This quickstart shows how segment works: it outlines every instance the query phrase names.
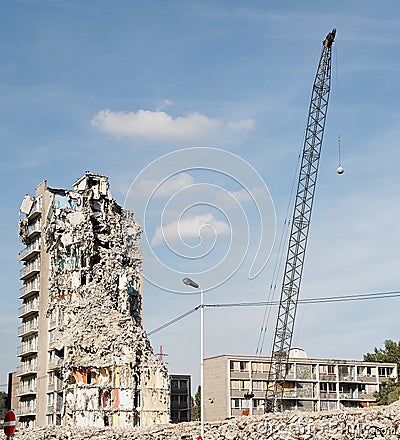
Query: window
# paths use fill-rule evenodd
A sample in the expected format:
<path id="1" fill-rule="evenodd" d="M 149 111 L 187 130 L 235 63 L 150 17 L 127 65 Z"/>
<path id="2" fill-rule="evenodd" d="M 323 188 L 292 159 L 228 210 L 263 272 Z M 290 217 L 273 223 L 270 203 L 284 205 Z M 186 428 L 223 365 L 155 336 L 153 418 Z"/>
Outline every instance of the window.
<path id="1" fill-rule="evenodd" d="M 249 371 L 249 362 L 247 361 L 230 361 L 230 370 L 233 371 L 245 372 Z"/>
<path id="2" fill-rule="evenodd" d="M 231 399 L 231 407 L 235 409 L 240 409 L 241 407 L 241 399 L 235 398 L 236 399 Z"/>
<path id="3" fill-rule="evenodd" d="M 52 406 L 54 403 L 54 394 L 52 393 L 48 394 L 47 395 L 47 402 L 48 406 Z"/>
<path id="4" fill-rule="evenodd" d="M 188 383 L 187 385 L 187 380 L 180 380 L 180 389 L 187 389 L 188 385 L 187 387 Z"/>
<path id="5" fill-rule="evenodd" d="M 334 375 L 335 373 L 335 366 L 333 365 L 327 365 L 327 373 L 330 374 Z"/>
<path id="6" fill-rule="evenodd" d="M 390 377 L 392 375 L 393 371 L 393 367 L 378 367 L 378 375 L 381 377 Z"/>
<path id="7" fill-rule="evenodd" d="M 182 395 L 181 397 L 180 395 L 180 402 L 181 404 L 186 403 L 187 403 L 188 399 L 187 401 L 187 397 L 186 395 Z"/>
<path id="8" fill-rule="evenodd" d="M 266 388 L 263 387 L 263 381 L 253 381 L 253 390 L 256 391 L 262 391 L 266 389 Z"/>
<path id="9" fill-rule="evenodd" d="M 233 371 L 240 371 L 240 362 L 234 361 L 230 361 L 230 370 Z"/>
<path id="10" fill-rule="evenodd" d="M 324 374 L 333 375 L 335 374 L 335 365 L 329 364 L 325 364 L 327 365 L 319 365 L 319 370 L 320 374 Z"/>
<path id="11" fill-rule="evenodd" d="M 359 384 L 357 385 L 359 393 L 366 394 L 366 385 L 364 384 Z"/>
<path id="12" fill-rule="evenodd" d="M 262 399 L 253 399 L 253 408 L 256 409 L 264 409 L 264 400 Z"/>
<path id="13" fill-rule="evenodd" d="M 248 380 L 231 380 L 231 389 L 234 390 L 249 390 L 250 388 L 250 381 Z"/>
<path id="14" fill-rule="evenodd" d="M 239 390 L 240 388 L 240 381 L 238 380 L 231 380 L 231 390 Z"/>
<path id="15" fill-rule="evenodd" d="M 241 361 L 240 364 L 240 371 L 243 372 L 249 371 L 248 369 L 249 363 L 244 361 Z"/>
<path id="16" fill-rule="evenodd" d="M 171 388 L 178 388 L 178 382 L 179 384 L 178 380 L 171 380 Z"/>
<path id="17" fill-rule="evenodd" d="M 261 373 L 268 372 L 268 364 L 264 362 L 252 362 L 251 367 L 252 372 Z"/>
<path id="18" fill-rule="evenodd" d="M 323 393 L 332 393 L 336 392 L 336 383 L 330 382 L 321 382 L 320 385 L 320 392 Z"/>

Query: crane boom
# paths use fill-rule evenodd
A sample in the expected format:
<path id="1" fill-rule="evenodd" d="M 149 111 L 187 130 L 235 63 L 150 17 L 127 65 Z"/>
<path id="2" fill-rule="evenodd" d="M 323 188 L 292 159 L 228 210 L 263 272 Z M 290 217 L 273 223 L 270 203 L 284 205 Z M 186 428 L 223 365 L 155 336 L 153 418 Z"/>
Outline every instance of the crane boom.
<path id="1" fill-rule="evenodd" d="M 290 233 L 279 307 L 274 337 L 265 403 L 265 412 L 282 411 L 283 385 L 286 375 L 294 327 L 296 313 L 308 236 L 321 150 L 330 93 L 332 46 L 337 29 L 333 29 L 326 37 L 323 43 L 323 47 L 313 87 L 308 116 L 294 208 Z"/>

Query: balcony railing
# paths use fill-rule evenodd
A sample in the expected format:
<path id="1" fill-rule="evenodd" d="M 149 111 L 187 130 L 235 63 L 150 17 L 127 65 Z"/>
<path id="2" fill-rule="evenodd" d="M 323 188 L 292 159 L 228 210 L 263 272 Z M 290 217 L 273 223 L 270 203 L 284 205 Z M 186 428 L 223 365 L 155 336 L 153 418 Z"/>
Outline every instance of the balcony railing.
<path id="1" fill-rule="evenodd" d="M 41 232 L 41 227 L 40 220 L 39 220 L 28 226 L 27 231 L 27 236 L 30 237 Z"/>
<path id="2" fill-rule="evenodd" d="M 20 273 L 20 279 L 23 280 L 28 278 L 34 274 L 40 272 L 40 262 L 41 261 L 37 260 L 32 264 L 28 264 L 21 268 Z"/>
<path id="3" fill-rule="evenodd" d="M 18 298 L 23 299 L 28 296 L 34 292 L 39 292 L 40 290 L 40 286 L 39 279 L 37 276 L 37 278 L 28 282 L 20 289 L 20 294 Z"/>
<path id="4" fill-rule="evenodd" d="M 358 394 L 357 390 L 353 392 L 342 392 L 339 394 L 339 398 L 344 400 L 351 399 L 358 399 Z"/>
<path id="5" fill-rule="evenodd" d="M 31 313 L 37 313 L 39 310 L 39 301 L 31 301 L 29 302 L 28 302 L 19 307 L 18 310 L 19 311 L 18 316 L 21 318 Z"/>
<path id="6" fill-rule="evenodd" d="M 16 416 L 20 417 L 25 416 L 34 416 L 36 413 L 36 403 L 26 406 L 17 408 L 15 412 Z"/>
<path id="7" fill-rule="evenodd" d="M 22 376 L 31 374 L 35 374 L 37 371 L 37 365 L 35 364 L 29 364 L 23 363 L 17 368 L 16 373 L 17 376 Z"/>
<path id="8" fill-rule="evenodd" d="M 36 321 L 30 321 L 18 327 L 18 337 L 26 336 L 30 334 L 36 333 L 38 330 L 38 322 Z"/>
<path id="9" fill-rule="evenodd" d="M 342 381 L 354 381 L 355 379 L 354 375 L 344 374 L 339 374 L 339 380 Z"/>
<path id="10" fill-rule="evenodd" d="M 32 208 L 27 217 L 31 218 L 31 219 L 41 214 L 42 210 L 42 200 L 41 198 L 37 200 L 36 200 L 33 205 Z"/>
<path id="11" fill-rule="evenodd" d="M 48 364 L 48 368 L 51 369 L 55 369 L 60 368 L 63 360 L 62 358 L 55 357 L 57 358 L 50 359 Z"/>
<path id="12" fill-rule="evenodd" d="M 20 252 L 20 260 L 24 261 L 33 255 L 40 253 L 40 240 L 36 240 L 31 244 L 29 245 L 24 249 Z"/>
<path id="13" fill-rule="evenodd" d="M 36 383 L 32 383 L 34 384 L 22 385 L 18 386 L 16 389 L 16 395 L 19 396 L 32 394 L 36 394 L 37 390 L 37 386 Z"/>
<path id="14" fill-rule="evenodd" d="M 29 354 L 37 353 L 38 349 L 38 346 L 37 341 L 36 343 L 26 344 L 22 345 L 17 348 L 17 356 L 21 356 Z"/>

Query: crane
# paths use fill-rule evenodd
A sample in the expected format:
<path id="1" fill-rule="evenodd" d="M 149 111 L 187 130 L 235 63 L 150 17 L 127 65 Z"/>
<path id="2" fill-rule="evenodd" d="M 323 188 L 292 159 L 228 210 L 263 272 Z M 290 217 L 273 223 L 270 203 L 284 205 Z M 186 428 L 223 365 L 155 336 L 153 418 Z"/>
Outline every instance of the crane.
<path id="1" fill-rule="evenodd" d="M 295 320 L 309 230 L 318 170 L 330 92 L 332 48 L 336 33 L 335 27 L 325 38 L 319 63 L 313 86 L 305 135 L 290 233 L 277 319 L 271 355 L 271 367 L 269 371 L 265 402 L 265 412 L 271 412 L 282 411 L 283 386 L 286 376 Z"/>

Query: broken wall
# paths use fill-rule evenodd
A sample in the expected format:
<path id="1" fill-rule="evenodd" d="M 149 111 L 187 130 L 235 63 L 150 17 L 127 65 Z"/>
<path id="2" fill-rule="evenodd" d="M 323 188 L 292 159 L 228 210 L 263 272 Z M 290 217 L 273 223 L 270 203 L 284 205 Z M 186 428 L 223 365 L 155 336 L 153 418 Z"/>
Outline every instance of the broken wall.
<path id="1" fill-rule="evenodd" d="M 48 316 L 53 317 L 56 324 L 49 330 L 50 356 L 58 359 L 60 375 L 62 379 L 62 423 L 83 426 L 106 426 L 145 425 L 169 422 L 168 381 L 167 367 L 155 356 L 142 326 L 142 255 L 138 239 L 142 230 L 132 213 L 121 208 L 111 196 L 106 176 L 88 173 L 75 183 L 73 190 L 52 190 L 52 203 L 46 217 L 45 236 L 46 249 L 51 259 Z"/>

